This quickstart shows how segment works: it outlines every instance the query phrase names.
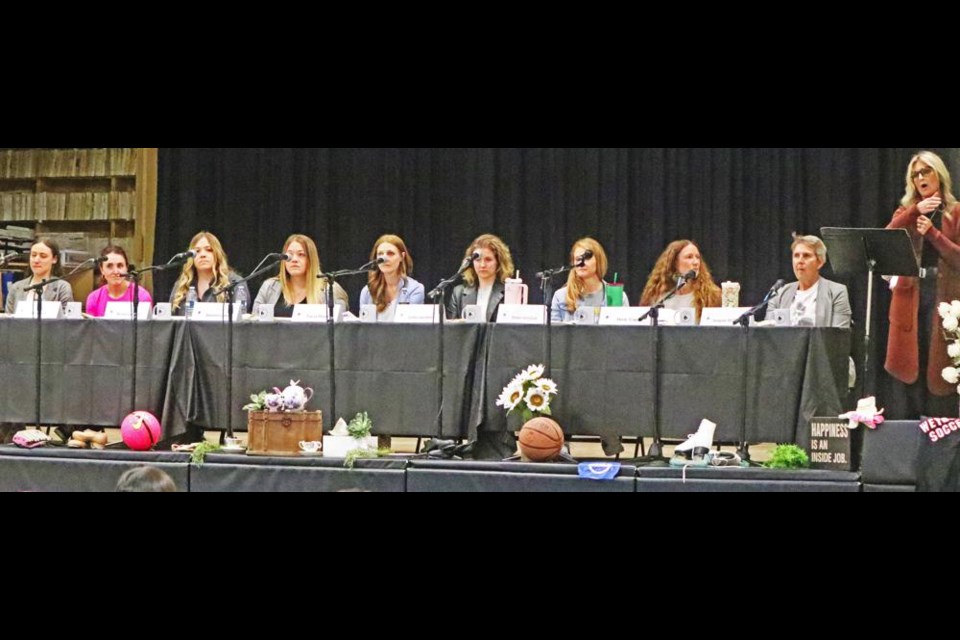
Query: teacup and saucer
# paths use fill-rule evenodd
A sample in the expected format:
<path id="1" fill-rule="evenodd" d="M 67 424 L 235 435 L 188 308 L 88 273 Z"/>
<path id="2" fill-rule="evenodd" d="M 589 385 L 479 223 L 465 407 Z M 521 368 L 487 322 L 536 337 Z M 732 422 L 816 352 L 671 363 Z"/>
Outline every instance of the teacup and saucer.
<path id="1" fill-rule="evenodd" d="M 322 441 L 300 441 L 299 444 L 301 455 L 311 456 L 312 455 L 320 455 L 322 450 Z"/>

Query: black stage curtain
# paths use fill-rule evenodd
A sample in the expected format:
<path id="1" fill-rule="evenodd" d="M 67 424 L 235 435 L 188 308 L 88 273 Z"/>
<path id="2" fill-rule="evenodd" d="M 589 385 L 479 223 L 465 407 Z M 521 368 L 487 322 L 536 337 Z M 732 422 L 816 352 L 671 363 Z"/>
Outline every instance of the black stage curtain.
<path id="1" fill-rule="evenodd" d="M 204 228 L 220 237 L 234 267 L 243 274 L 253 268 L 264 254 L 280 250 L 287 235 L 300 231 L 316 239 L 323 266 L 333 269 L 357 267 L 366 261 L 377 236 L 394 232 L 405 239 L 415 263 L 413 275 L 429 289 L 457 269 L 468 243 L 480 233 L 495 232 L 507 242 L 535 303 L 542 300 L 533 273 L 564 264 L 571 245 L 579 236 L 592 235 L 606 248 L 610 261 L 609 280 L 618 271 L 632 303 L 636 304 L 655 260 L 669 241 L 687 237 L 698 244 L 717 281 L 740 281 L 742 305 L 754 304 L 778 277 L 793 281 L 789 250 L 792 232 L 818 234 L 822 226 L 883 227 L 903 194 L 905 166 L 915 149 L 837 148 L 775 149 L 696 148 L 692 149 L 470 149 L 174 148 L 160 150 L 156 254 L 160 259 L 186 249 L 191 235 Z M 881 281 L 876 285 L 871 354 L 874 372 L 883 369 L 889 299 Z M 859 362 L 865 317 L 866 280 L 848 283 L 856 323 L 855 354 Z M 890 417 L 899 416 L 897 388 L 885 373 L 867 384 L 887 404 Z M 363 277 L 343 281 L 355 313 Z M 157 296 L 164 300 L 175 279 L 172 274 L 157 277 Z M 948 149 L 936 150 L 952 165 Z M 823 275 L 833 278 L 828 265 Z"/>

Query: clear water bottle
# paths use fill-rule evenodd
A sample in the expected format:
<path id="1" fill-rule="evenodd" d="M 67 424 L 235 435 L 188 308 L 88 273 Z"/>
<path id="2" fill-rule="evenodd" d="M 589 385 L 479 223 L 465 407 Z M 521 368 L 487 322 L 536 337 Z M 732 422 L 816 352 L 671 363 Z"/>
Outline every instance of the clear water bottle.
<path id="1" fill-rule="evenodd" d="M 186 299 L 185 312 L 185 316 L 189 319 L 193 314 L 194 309 L 196 303 L 198 299 L 196 288 L 192 285 L 189 289 Z"/>
<path id="2" fill-rule="evenodd" d="M 235 293 L 235 307 L 239 309 L 239 311 L 235 309 L 234 313 L 237 314 L 237 317 L 242 318 L 243 314 L 247 313 L 247 308 L 248 304 L 247 299 L 247 289 L 242 286 L 236 288 Z"/>

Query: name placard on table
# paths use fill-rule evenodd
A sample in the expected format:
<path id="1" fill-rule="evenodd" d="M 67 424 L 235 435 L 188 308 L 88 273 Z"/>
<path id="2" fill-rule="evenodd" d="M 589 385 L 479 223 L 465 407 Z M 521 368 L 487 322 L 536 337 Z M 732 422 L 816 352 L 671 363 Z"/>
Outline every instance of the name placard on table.
<path id="1" fill-rule="evenodd" d="M 544 305 L 531 305 L 501 304 L 498 309 L 497 316 L 497 323 L 510 324 L 527 324 L 542 325 L 546 324 L 546 315 L 549 309 Z"/>
<path id="2" fill-rule="evenodd" d="M 37 307 L 35 300 L 31 301 L 21 300 L 16 305 L 14 316 L 16 318 L 35 319 Z M 56 319 L 61 317 L 62 309 L 62 304 L 58 301 L 43 301 L 41 311 L 41 319 Z"/>
<path id="3" fill-rule="evenodd" d="M 194 307 L 193 313 L 190 318 L 191 320 L 213 322 L 228 322 L 228 304 L 216 302 L 197 302 Z M 234 304 L 234 321 L 240 321 L 243 309 L 243 304 Z"/>
<path id="4" fill-rule="evenodd" d="M 394 319 L 394 323 L 409 323 L 428 324 L 439 323 L 439 315 L 440 305 L 404 304 L 398 304 L 395 312 Z"/>
<path id="5" fill-rule="evenodd" d="M 311 322 L 316 323 L 328 321 L 328 308 L 326 304 L 298 304 L 294 306 L 291 318 L 292 322 Z M 334 322 L 340 322 L 343 311 L 342 304 L 335 304 L 333 314 Z"/>
<path id="6" fill-rule="evenodd" d="M 652 326 L 652 317 L 648 316 L 642 321 L 638 321 L 651 309 L 647 306 L 640 306 L 636 307 L 600 307 L 599 325 L 629 325 Z M 673 309 L 661 308 L 658 313 L 658 326 L 691 326 L 695 324 L 695 310 L 691 308 Z"/>
<path id="7" fill-rule="evenodd" d="M 728 308 L 720 307 L 714 308 L 703 308 L 700 324 L 702 326 L 713 326 L 738 327 L 733 323 L 751 308 L 745 307 Z M 753 319 L 751 316 L 751 324 L 753 324 Z"/>
<path id="8" fill-rule="evenodd" d="M 119 320 L 133 320 L 133 305 L 132 301 L 109 301 L 106 305 L 103 317 L 104 319 Z M 137 312 L 137 316 L 138 320 L 146 320 L 151 318 L 152 305 L 148 302 L 142 301 L 138 303 Z"/>
<path id="9" fill-rule="evenodd" d="M 598 322 L 599 325 L 630 325 L 645 326 L 650 324 L 649 316 L 641 322 L 639 319 L 646 313 L 649 307 L 600 307 L 600 312 Z"/>

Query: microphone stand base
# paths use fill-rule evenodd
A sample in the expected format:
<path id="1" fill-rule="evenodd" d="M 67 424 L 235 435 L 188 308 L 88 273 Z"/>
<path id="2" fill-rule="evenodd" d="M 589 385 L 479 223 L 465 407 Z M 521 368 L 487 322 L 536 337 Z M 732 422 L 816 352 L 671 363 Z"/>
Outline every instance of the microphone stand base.
<path id="1" fill-rule="evenodd" d="M 662 443 L 657 440 L 654 440 L 650 447 L 647 457 L 655 459 L 663 459 L 662 447 Z"/>
<path id="2" fill-rule="evenodd" d="M 736 452 L 737 454 L 743 462 L 750 463 L 751 461 L 749 453 L 749 445 L 744 443 L 739 446 Z"/>

